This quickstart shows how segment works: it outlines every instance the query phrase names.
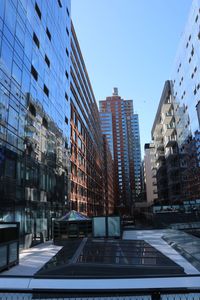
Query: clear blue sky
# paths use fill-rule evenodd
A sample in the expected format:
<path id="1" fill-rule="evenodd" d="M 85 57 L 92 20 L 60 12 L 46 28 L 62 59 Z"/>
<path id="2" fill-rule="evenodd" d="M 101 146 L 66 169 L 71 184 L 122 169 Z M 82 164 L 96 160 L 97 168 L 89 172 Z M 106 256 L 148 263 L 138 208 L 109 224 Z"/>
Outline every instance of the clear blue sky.
<path id="1" fill-rule="evenodd" d="M 119 93 L 124 99 L 133 99 L 135 111 L 139 114 L 141 145 L 142 153 L 144 144 L 151 140 L 151 130 L 165 80 L 169 79 L 180 37 L 184 29 L 192 0 L 71 0 L 72 13 L 72 17 L 77 35 L 93 89 L 97 102 L 111 95 L 113 87 L 118 87 Z"/>

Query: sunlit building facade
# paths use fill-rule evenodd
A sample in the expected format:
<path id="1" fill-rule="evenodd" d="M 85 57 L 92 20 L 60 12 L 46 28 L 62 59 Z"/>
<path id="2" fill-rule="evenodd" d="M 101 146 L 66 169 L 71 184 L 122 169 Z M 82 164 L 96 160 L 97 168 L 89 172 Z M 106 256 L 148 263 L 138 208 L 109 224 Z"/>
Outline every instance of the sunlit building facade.
<path id="1" fill-rule="evenodd" d="M 114 213 L 116 205 L 114 195 L 114 159 L 113 138 L 113 130 L 112 117 L 112 113 L 110 112 L 99 112 L 100 118 L 101 127 L 101 131 L 103 136 L 103 157 L 104 155 L 103 170 L 104 185 L 105 211 L 108 216 L 109 215 Z"/>
<path id="2" fill-rule="evenodd" d="M 100 215 L 105 212 L 105 208 L 103 184 L 103 140 L 101 132 L 100 121 L 99 114 L 95 98 L 88 75 L 73 25 L 71 23 L 71 53 L 70 58 L 71 62 L 70 71 L 70 98 L 71 116 L 70 120 L 71 132 L 70 138 L 71 146 L 71 181 L 70 204 L 70 208 L 81 212 L 88 215 Z"/>
<path id="3" fill-rule="evenodd" d="M 6 221 L 19 221 L 22 235 L 31 233 L 35 237 L 40 236 L 42 232 L 46 238 L 50 236 L 51 221 L 53 217 L 59 217 L 66 210 L 68 203 L 68 182 L 69 160 L 70 125 L 69 83 L 70 65 L 70 33 L 71 21 L 69 0 L 57 1 L 15 1 L 8 0 L 1 1 L 0 8 L 0 195 L 0 219 Z"/>
<path id="4" fill-rule="evenodd" d="M 140 169 L 141 161 L 139 128 L 138 115 L 133 113 L 133 100 L 123 100 L 118 94 L 117 88 L 114 88 L 113 95 L 99 102 L 101 126 L 104 130 L 109 128 L 106 116 L 111 113 L 112 115 L 113 150 L 114 154 L 114 193 L 117 207 L 120 209 L 127 208 L 133 208 L 135 200 L 141 189 L 140 182 Z M 110 140 L 110 133 L 108 138 Z"/>
<path id="5" fill-rule="evenodd" d="M 148 207 L 154 204 L 157 200 L 157 182 L 156 177 L 155 158 L 155 148 L 154 143 L 149 143 L 144 145 L 144 179 L 146 194 L 146 203 L 147 207 Z"/>
<path id="6" fill-rule="evenodd" d="M 116 207 L 115 203 L 114 190 L 114 180 L 113 176 L 114 168 L 114 163 L 110 149 L 110 146 L 107 140 L 107 139 L 106 135 L 103 135 L 103 153 L 104 157 L 103 168 L 104 190 L 104 196 L 105 210 L 105 214 L 108 215 L 112 215 L 115 211 L 115 207 Z"/>

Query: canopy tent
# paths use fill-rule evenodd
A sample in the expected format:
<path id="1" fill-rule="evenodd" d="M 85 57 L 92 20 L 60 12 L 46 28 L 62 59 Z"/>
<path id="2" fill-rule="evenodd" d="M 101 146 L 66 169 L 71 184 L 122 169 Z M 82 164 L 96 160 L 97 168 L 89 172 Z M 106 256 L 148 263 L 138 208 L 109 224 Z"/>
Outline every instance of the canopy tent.
<path id="1" fill-rule="evenodd" d="M 69 238 L 81 238 L 89 236 L 91 236 L 92 232 L 92 220 L 86 216 L 74 210 L 72 210 L 66 214 L 61 218 L 53 221 L 53 234 L 54 244 L 61 245 L 63 241 L 67 240 Z"/>

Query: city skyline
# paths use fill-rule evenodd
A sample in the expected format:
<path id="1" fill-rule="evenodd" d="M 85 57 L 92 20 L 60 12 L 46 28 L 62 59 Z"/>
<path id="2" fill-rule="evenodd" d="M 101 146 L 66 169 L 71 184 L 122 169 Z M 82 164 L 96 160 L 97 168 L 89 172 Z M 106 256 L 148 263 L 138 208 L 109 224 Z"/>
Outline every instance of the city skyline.
<path id="1" fill-rule="evenodd" d="M 154 0 L 150 2 L 142 1 L 124 1 L 125 5 L 121 7 L 121 1 L 95 1 L 87 0 L 83 3 L 77 0 L 72 1 L 72 15 L 86 64 L 91 80 L 97 103 L 101 99 L 105 98 L 107 94 L 111 93 L 113 87 L 117 86 L 122 97 L 133 99 L 135 110 L 140 115 L 141 148 L 143 157 L 143 147 L 145 143 L 150 142 L 151 138 L 151 129 L 162 90 L 163 85 L 166 79 L 170 79 L 173 65 L 177 50 L 178 45 L 181 38 L 190 9 L 191 1 L 186 0 L 182 1 L 162 1 Z M 89 40 L 93 40 L 93 46 L 89 47 Z M 103 15 L 103 23 L 102 19 L 98 17 Z M 117 20 L 123 20 L 123 24 Z M 84 15 L 82 12 L 84 8 Z"/>

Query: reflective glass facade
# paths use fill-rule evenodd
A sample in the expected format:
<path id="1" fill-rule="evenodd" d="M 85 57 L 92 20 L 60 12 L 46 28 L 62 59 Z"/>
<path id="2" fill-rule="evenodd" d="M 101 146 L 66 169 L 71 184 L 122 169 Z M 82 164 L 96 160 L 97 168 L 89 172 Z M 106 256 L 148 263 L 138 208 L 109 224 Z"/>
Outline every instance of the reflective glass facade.
<path id="1" fill-rule="evenodd" d="M 69 163 L 70 114 L 69 95 L 69 82 L 70 62 L 69 58 L 70 48 L 70 28 L 71 24 L 70 13 L 70 0 L 55 1 L 7 0 L 2 0 L 0 6 L 0 191 L 1 195 L 0 202 L 0 218 L 6 221 L 21 221 L 21 233 L 25 235 L 31 233 L 37 238 L 42 232 L 46 237 L 50 237 L 50 228 L 51 218 L 60 216 L 67 205 L 68 197 L 68 187 L 67 182 Z"/>
<path id="2" fill-rule="evenodd" d="M 177 105 L 177 109 L 182 108 L 182 115 L 180 115 L 179 126 L 183 129 L 183 124 L 185 125 L 184 129 L 179 130 L 178 133 L 180 151 L 186 154 L 186 158 L 187 172 L 185 172 L 184 176 L 186 179 L 187 191 L 185 195 L 188 199 L 198 199 L 200 196 L 200 183 L 198 179 L 200 172 L 199 167 L 200 163 L 199 159 L 200 155 L 199 144 L 199 109 L 200 87 L 200 74 L 199 70 L 200 66 L 200 56 L 199 52 L 200 40 L 200 0 L 194 0 L 192 3 L 190 13 L 183 33 L 181 38 L 174 65 L 172 76 L 174 95 Z M 199 186 L 197 189 L 197 181 Z"/>
<path id="3" fill-rule="evenodd" d="M 199 124 L 197 116 L 196 106 L 199 100 L 200 96 L 200 74 L 199 70 L 200 66 L 200 56 L 199 52 L 200 38 L 200 11 L 199 13 L 200 5 L 200 0 L 193 0 L 192 3 L 191 10 L 186 24 L 185 29 L 182 35 L 176 57 L 172 74 L 173 85 L 174 89 L 174 94 L 177 101 L 182 105 L 184 104 L 187 111 L 189 115 L 189 127 L 193 135 L 196 130 L 199 130 Z"/>
<path id="4" fill-rule="evenodd" d="M 99 112 L 100 116 L 101 128 L 102 134 L 106 135 L 106 139 L 107 139 L 110 151 L 112 155 L 112 158 L 114 158 L 113 145 L 113 136 L 112 119 L 112 113 L 110 112 Z"/>

